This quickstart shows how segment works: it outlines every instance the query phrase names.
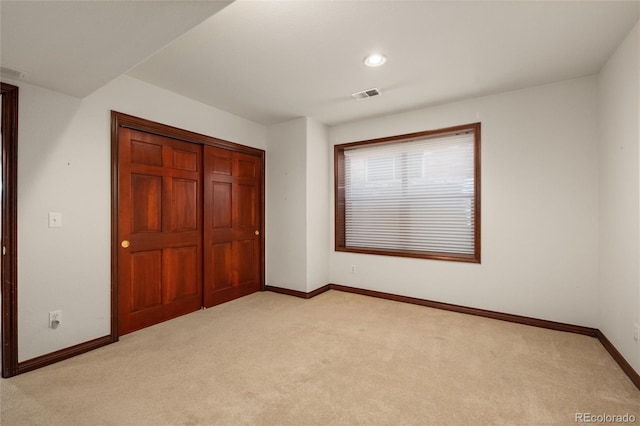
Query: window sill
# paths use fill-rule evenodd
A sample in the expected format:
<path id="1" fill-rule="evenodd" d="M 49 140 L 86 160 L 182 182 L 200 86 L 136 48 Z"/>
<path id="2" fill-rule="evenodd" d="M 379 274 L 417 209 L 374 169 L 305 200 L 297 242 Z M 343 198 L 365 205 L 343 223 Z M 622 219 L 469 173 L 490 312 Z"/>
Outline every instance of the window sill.
<path id="1" fill-rule="evenodd" d="M 450 253 L 406 251 L 394 250 L 386 250 L 366 248 L 336 246 L 334 251 L 342 252 L 377 255 L 414 258 L 449 261 L 480 264 L 480 254 L 456 254 Z"/>

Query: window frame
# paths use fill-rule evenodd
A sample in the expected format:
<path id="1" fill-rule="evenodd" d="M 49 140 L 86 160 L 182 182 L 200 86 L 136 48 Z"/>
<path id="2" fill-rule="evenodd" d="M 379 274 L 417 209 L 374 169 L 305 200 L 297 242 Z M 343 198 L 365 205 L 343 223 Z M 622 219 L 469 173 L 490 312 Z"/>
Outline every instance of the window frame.
<path id="1" fill-rule="evenodd" d="M 335 251 L 379 255 L 475 263 L 481 263 L 481 122 L 476 122 L 457 126 L 361 141 L 338 144 L 334 146 L 334 204 L 335 220 L 334 224 L 335 236 Z M 427 251 L 417 251 L 382 249 L 378 249 L 363 247 L 346 247 L 346 223 L 345 215 L 346 211 L 345 178 L 345 150 L 360 147 L 382 144 L 410 142 L 419 139 L 425 139 L 449 135 L 473 130 L 474 137 L 474 254 L 451 253 Z"/>

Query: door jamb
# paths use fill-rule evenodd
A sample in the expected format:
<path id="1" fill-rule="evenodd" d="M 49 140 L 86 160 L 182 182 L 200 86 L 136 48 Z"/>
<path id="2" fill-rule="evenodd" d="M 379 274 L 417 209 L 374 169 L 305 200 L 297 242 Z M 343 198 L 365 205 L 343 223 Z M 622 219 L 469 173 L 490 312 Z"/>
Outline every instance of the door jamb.
<path id="1" fill-rule="evenodd" d="M 18 306 L 17 283 L 17 178 L 18 120 L 18 99 L 19 87 L 0 82 L 2 98 L 2 178 L 2 195 L 1 199 L 2 219 L 1 239 L 4 253 L 0 253 L 2 265 L 1 281 L 2 304 L 1 308 L 2 324 L 1 339 L 2 377 L 7 378 L 18 374 Z"/>
<path id="2" fill-rule="evenodd" d="M 260 291 L 265 290 L 265 194 L 265 151 L 228 141 L 166 125 L 112 110 L 111 115 L 111 341 L 114 342 L 119 340 L 118 327 L 118 251 L 119 246 L 118 233 L 119 210 L 118 201 L 118 187 L 119 165 L 118 152 L 119 142 L 118 137 L 120 128 L 127 128 L 192 143 L 211 146 L 260 157 L 262 173 L 260 185 L 260 209 L 261 213 L 260 236 L 261 251 L 260 268 Z"/>

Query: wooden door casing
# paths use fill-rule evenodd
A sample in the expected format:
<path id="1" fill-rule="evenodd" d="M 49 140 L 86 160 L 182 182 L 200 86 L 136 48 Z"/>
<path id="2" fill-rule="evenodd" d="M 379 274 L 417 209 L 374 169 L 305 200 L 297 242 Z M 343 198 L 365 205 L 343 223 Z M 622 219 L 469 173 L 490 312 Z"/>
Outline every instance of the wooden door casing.
<path id="1" fill-rule="evenodd" d="M 119 134 L 119 243 L 119 335 L 125 334 L 199 309 L 202 303 L 202 146 L 134 130 L 122 128 Z M 123 247 L 125 240 L 130 245 Z"/>
<path id="2" fill-rule="evenodd" d="M 17 217 L 18 202 L 17 198 L 18 136 L 19 87 L 0 82 L 0 98 L 1 108 L 0 126 L 1 158 L 2 164 L 0 168 L 2 189 L 1 194 L 1 238 L 3 250 L 0 278 L 1 296 L 1 339 L 2 377 L 6 378 L 18 374 L 21 365 L 18 361 L 18 248 Z"/>
<path id="3" fill-rule="evenodd" d="M 262 165 L 260 157 L 209 146 L 204 146 L 204 307 L 210 307 L 258 291 L 261 287 L 261 241 L 262 217 L 260 208 Z"/>
<path id="4" fill-rule="evenodd" d="M 207 286 L 204 282 L 215 283 L 209 287 L 215 295 L 215 304 L 251 293 L 256 290 L 265 290 L 265 244 L 264 233 L 265 183 L 264 174 L 265 154 L 263 150 L 200 134 L 118 112 L 112 111 L 112 221 L 111 336 L 111 341 L 118 341 L 119 335 L 181 315 L 205 306 L 204 294 Z M 152 140 L 168 140 L 194 146 L 200 151 L 199 169 L 200 179 L 199 192 L 201 208 L 196 208 L 200 215 L 200 239 L 201 248 L 198 267 L 186 268 L 174 266 L 185 263 L 185 257 L 192 258 L 187 250 L 174 252 L 173 257 L 165 255 L 151 244 L 163 233 L 153 232 L 142 232 L 130 239 L 130 249 L 123 249 L 120 244 L 126 235 L 130 236 L 131 224 L 127 224 L 125 218 L 132 222 L 131 211 L 127 212 L 125 195 L 131 199 L 131 181 L 124 185 L 123 167 L 130 167 L 131 146 L 123 148 L 132 134 L 145 134 Z M 244 268 L 240 263 L 205 250 L 206 223 L 211 222 L 212 218 L 205 218 L 205 205 L 214 201 L 204 197 L 206 183 L 205 174 L 205 149 L 208 153 L 213 147 L 222 158 L 232 158 L 231 166 L 237 169 L 231 173 L 230 187 L 242 186 L 240 200 L 250 200 L 255 203 L 255 210 L 243 208 L 241 203 L 235 212 L 243 212 L 235 223 L 245 226 L 235 226 L 231 233 L 235 239 L 230 245 L 232 252 L 241 253 L 240 258 L 249 259 L 252 265 Z M 182 298 L 182 312 L 178 309 L 162 313 L 158 303 L 158 294 L 171 298 L 173 292 L 162 288 L 162 282 L 167 276 L 166 271 L 194 271 L 201 283 L 199 304 L 190 305 Z M 146 196 L 147 211 L 159 202 L 149 192 L 158 194 L 157 188 L 161 181 L 165 185 L 165 179 L 157 179 L 157 175 L 140 172 L 136 178 L 137 192 Z M 141 144 L 136 147 L 136 155 L 149 156 L 144 167 L 156 172 L 160 164 L 157 147 Z M 150 231 L 157 228 L 162 221 L 156 213 L 153 220 L 137 219 L 137 228 L 142 231 Z M 138 288 L 134 294 L 130 284 L 132 274 L 154 284 L 156 289 L 143 290 Z M 151 266 L 168 258 L 159 272 Z M 171 155 L 161 154 L 163 164 L 170 164 Z M 127 309 L 120 308 L 120 301 L 127 298 L 122 294 L 128 294 Z M 144 322 L 142 312 L 153 313 L 155 309 L 156 320 L 149 314 Z M 145 245 L 151 249 L 138 253 L 136 248 Z M 186 161 L 188 156 L 177 155 L 178 163 Z M 132 251 L 135 255 L 135 269 L 131 265 Z M 184 278 L 181 274 L 174 274 L 174 281 Z M 205 270 L 208 275 L 214 274 L 214 279 L 205 279 Z M 122 325 L 133 320 L 135 327 Z M 219 225 L 225 218 L 217 216 L 216 220 Z M 224 252 L 222 245 L 217 247 L 217 253 Z M 224 268 L 213 267 L 217 264 L 223 264 Z M 161 212 L 166 212 L 166 208 L 160 207 Z M 221 285 L 225 280 L 230 286 Z M 220 196 L 222 187 L 217 187 Z"/>

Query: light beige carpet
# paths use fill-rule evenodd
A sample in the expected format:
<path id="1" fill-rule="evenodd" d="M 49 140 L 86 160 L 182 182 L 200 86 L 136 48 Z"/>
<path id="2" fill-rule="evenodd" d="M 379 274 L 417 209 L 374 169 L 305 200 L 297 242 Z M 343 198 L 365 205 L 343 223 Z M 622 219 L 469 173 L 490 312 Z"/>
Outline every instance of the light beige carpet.
<path id="1" fill-rule="evenodd" d="M 576 413 L 634 415 L 640 423 L 640 393 L 596 339 L 330 290 L 308 301 L 274 293 L 260 293 L 121 337 L 118 343 L 30 373 L 1 381 L 1 425 L 138 425 L 207 424 L 308 425 L 493 424 L 516 425 L 575 424 Z"/>

